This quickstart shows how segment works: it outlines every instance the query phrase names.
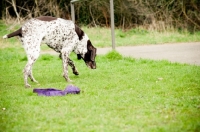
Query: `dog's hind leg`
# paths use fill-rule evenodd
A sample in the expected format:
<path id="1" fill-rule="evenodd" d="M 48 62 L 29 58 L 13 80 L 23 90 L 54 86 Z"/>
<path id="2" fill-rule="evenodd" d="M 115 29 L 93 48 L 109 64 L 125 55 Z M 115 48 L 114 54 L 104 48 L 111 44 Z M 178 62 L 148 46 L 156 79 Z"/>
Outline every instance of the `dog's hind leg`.
<path id="1" fill-rule="evenodd" d="M 32 44 L 27 44 L 26 42 L 22 43 L 24 44 L 24 48 L 26 52 L 28 61 L 24 69 L 24 77 L 25 87 L 30 87 L 30 84 L 28 84 L 28 77 L 32 80 L 30 81 L 37 82 L 33 76 L 32 71 L 32 67 L 35 62 L 38 58 L 40 53 L 40 42 L 39 40 L 37 44 L 35 40 L 35 42 L 34 41 L 30 41 L 35 43 Z"/>
<path id="2" fill-rule="evenodd" d="M 28 83 L 28 77 L 32 80 L 30 81 L 37 82 L 33 76 L 32 71 L 32 67 L 35 62 L 39 56 L 39 52 L 35 53 L 34 55 L 32 54 L 27 55 L 28 61 L 24 69 L 24 77 L 25 87 L 30 87 L 30 85 Z"/>

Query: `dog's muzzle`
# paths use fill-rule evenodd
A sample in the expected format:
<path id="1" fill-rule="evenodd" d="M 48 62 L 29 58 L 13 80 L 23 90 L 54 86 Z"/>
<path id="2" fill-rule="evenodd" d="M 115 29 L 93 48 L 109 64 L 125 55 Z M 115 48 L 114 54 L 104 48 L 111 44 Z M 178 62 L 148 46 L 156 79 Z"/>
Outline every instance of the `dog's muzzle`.
<path id="1" fill-rule="evenodd" d="M 86 63 L 87 66 L 92 69 L 96 69 L 96 62 L 94 61 L 90 61 Z"/>

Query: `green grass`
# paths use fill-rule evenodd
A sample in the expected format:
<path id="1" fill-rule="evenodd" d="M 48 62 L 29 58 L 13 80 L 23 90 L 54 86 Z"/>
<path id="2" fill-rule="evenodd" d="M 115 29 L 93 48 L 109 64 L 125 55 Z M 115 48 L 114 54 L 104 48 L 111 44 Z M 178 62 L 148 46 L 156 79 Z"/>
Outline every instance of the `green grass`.
<path id="1" fill-rule="evenodd" d="M 119 29 L 115 29 L 115 36 L 116 46 L 130 46 L 152 44 L 174 43 L 189 42 L 196 42 L 200 41 L 200 32 L 190 33 L 187 31 L 175 31 L 177 30 L 162 32 L 152 31 L 144 30 L 146 29 L 135 28 L 137 29 L 132 29 L 125 31 L 123 31 Z M 85 32 L 87 33 L 91 40 L 94 45 L 98 47 L 108 47 L 112 45 L 111 40 L 111 32 L 109 28 L 90 28 L 82 27 Z"/>
<path id="2" fill-rule="evenodd" d="M 41 97 L 32 92 L 33 88 L 47 88 L 51 87 L 60 89 L 64 89 L 68 84 L 62 76 L 62 63 L 58 56 L 46 55 L 41 55 L 33 67 L 33 73 L 35 77 L 39 82 L 38 84 L 34 83 L 30 83 L 33 87 L 29 89 L 24 88 L 23 76 L 22 71 L 26 63 L 26 59 L 24 51 L 20 48 L 5 48 L 0 50 L 0 108 L 6 108 L 6 110 L 0 110 L 0 131 L 6 131 L 10 132 L 14 131 L 33 132 L 55 131 L 86 132 L 92 131 L 99 132 L 112 132 L 153 131 L 164 131 L 168 132 L 173 131 L 198 131 L 200 127 L 200 67 L 185 64 L 171 63 L 167 61 L 154 61 L 141 59 L 125 58 L 115 51 L 102 56 L 97 56 L 97 69 L 91 70 L 86 67 L 83 61 L 77 60 L 75 55 L 71 55 L 81 75 L 77 76 L 73 75 L 69 67 L 69 75 L 73 82 L 71 83 L 77 86 L 81 89 L 80 95 L 68 95 L 61 97 Z"/>
<path id="3" fill-rule="evenodd" d="M 88 69 L 82 60 L 78 61 L 73 53 L 71 56 L 79 70 L 80 76 L 73 75 L 69 67 L 69 75 L 73 82 L 71 83 L 77 86 L 81 89 L 80 95 L 68 95 L 61 97 L 41 97 L 32 92 L 33 88 L 55 88 L 64 89 L 68 84 L 62 76 L 62 63 L 58 56 L 45 54 L 40 56 L 33 68 L 33 74 L 39 82 L 38 84 L 30 82 L 32 88 L 28 89 L 24 88 L 23 73 L 22 71 L 27 61 L 25 53 L 20 44 L 15 38 L 4 40 L 0 39 L 0 131 L 12 132 L 19 131 L 27 132 L 36 131 L 40 132 L 53 131 L 88 132 L 92 131 L 99 132 L 112 132 L 153 131 L 164 131 L 168 132 L 173 131 L 199 131 L 200 127 L 200 67 L 191 65 L 175 63 L 171 63 L 167 61 L 155 61 L 142 59 L 126 58 L 114 51 L 102 56 L 97 56 L 97 69 L 93 70 Z M 117 46 L 151 44 L 178 42 L 189 42 L 200 41 L 200 31 L 192 34 L 186 31 L 184 32 L 172 31 L 160 33 L 155 31 L 148 31 L 141 29 L 132 29 L 126 32 L 116 29 L 116 42 Z M 90 28 L 82 27 L 88 35 L 96 47 L 104 47 L 111 46 L 110 34 L 110 29 L 106 28 Z M 4 23 L 0 22 L 0 35 L 2 36 L 16 29 L 17 26 L 9 25 L 13 28 L 8 28 Z M 42 50 L 47 50 L 47 46 L 42 46 Z"/>
<path id="4" fill-rule="evenodd" d="M 126 31 L 122 31 L 121 29 L 115 29 L 115 36 L 116 46 L 133 46 L 137 45 L 156 44 L 184 42 L 199 42 L 200 40 L 200 30 L 199 32 L 191 33 L 186 30 L 184 31 L 179 31 L 174 29 L 163 32 L 153 31 L 149 31 L 145 29 L 140 28 L 136 28 L 134 29 L 130 29 Z M 112 43 L 111 38 L 111 32 L 110 28 L 99 28 L 101 27 L 93 28 L 88 28 L 86 26 L 82 27 L 81 27 L 91 40 L 94 46 L 99 47 L 111 47 Z M 2 36 L 9 33 L 14 31 L 19 28 L 19 25 L 17 24 L 10 25 L 10 24 L 5 25 L 3 21 L 0 21 L 0 36 Z M 0 37 L 0 47 L 6 47 L 5 43 L 12 43 L 14 48 L 15 47 L 14 43 L 16 42 L 16 38 L 12 38 L 5 41 L 3 41 Z"/>

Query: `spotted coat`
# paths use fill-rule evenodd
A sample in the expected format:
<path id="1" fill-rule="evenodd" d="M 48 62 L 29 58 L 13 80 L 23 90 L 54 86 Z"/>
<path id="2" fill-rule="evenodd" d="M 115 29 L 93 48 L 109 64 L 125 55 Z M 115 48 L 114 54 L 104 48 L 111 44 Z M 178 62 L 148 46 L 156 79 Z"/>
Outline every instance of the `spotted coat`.
<path id="1" fill-rule="evenodd" d="M 71 66 L 74 74 L 77 75 L 79 74 L 73 62 L 69 57 L 69 56 L 72 51 L 77 54 L 79 60 L 81 58 L 85 61 L 86 65 L 92 69 L 96 68 L 95 58 L 96 54 L 96 49 L 91 43 L 91 42 L 86 34 L 77 26 L 71 21 L 53 17 L 45 16 L 41 16 L 43 17 L 34 18 L 29 20 L 18 30 L 10 34 L 4 36 L 3 38 L 8 38 L 16 36 L 19 36 L 20 39 L 27 55 L 28 61 L 24 69 L 24 79 L 26 88 L 31 86 L 28 83 L 28 76 L 31 80 L 32 81 L 37 82 L 34 78 L 32 74 L 32 66 L 39 56 L 40 52 L 40 48 L 41 42 L 46 44 L 51 48 L 60 53 L 60 58 L 62 58 L 63 64 L 63 76 L 66 80 L 67 81 L 71 81 L 68 76 L 68 64 Z"/>

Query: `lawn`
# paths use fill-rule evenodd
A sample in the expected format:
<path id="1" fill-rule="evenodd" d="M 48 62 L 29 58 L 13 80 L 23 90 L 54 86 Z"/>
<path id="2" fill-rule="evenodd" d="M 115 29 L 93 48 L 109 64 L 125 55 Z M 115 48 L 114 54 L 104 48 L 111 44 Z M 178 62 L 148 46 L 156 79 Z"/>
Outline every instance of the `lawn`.
<path id="1" fill-rule="evenodd" d="M 198 131 L 200 127 L 200 67 L 184 64 L 172 63 L 165 61 L 156 61 L 140 59 L 125 58 L 115 52 L 111 52 L 106 55 L 97 57 L 97 69 L 91 70 L 86 67 L 83 61 L 77 61 L 75 55 L 70 56 L 72 57 L 79 70 L 80 76 L 74 76 L 69 68 L 69 75 L 73 81 L 72 84 L 79 87 L 82 92 L 78 95 L 67 95 L 63 97 L 41 97 L 32 92 L 34 88 L 54 88 L 63 89 L 68 85 L 62 76 L 62 63 L 58 56 L 48 55 L 41 55 L 39 59 L 35 64 L 33 68 L 33 73 L 39 84 L 31 83 L 32 88 L 28 89 L 24 88 L 22 70 L 26 62 L 25 54 L 21 48 L 5 48 L 0 50 L 0 70 L 1 74 L 0 79 L 0 109 L 0 131 L 25 131 L 29 132 L 34 131 L 80 131 L 84 132 L 93 131 L 164 131 Z"/>
<path id="2" fill-rule="evenodd" d="M 155 61 L 143 59 L 136 59 L 121 56 L 119 53 L 112 51 L 105 55 L 98 55 L 96 59 L 97 65 L 97 69 L 93 70 L 88 69 L 82 60 L 77 60 L 75 55 L 72 52 L 71 57 L 74 61 L 79 71 L 80 75 L 75 77 L 69 67 L 69 76 L 73 82 L 67 83 L 62 76 L 62 63 L 58 56 L 46 54 L 41 55 L 33 67 L 33 74 L 39 83 L 33 83 L 29 81 L 32 86 L 32 88 L 24 88 L 23 74 L 22 71 L 26 63 L 26 56 L 24 51 L 16 39 L 4 40 L 0 39 L 0 109 L 0 131 L 13 132 L 17 131 L 30 132 L 63 132 L 88 132 L 92 131 L 97 132 L 114 132 L 153 131 L 158 132 L 162 131 L 169 132 L 200 131 L 200 66 L 189 65 L 187 64 L 171 63 L 167 61 Z M 48 97 L 38 96 L 33 92 L 33 88 L 56 88 L 63 90 L 69 84 L 73 84 L 81 89 L 80 95 L 68 95 L 60 97 Z M 103 45 L 93 44 L 98 47 L 104 47 Z M 1 30 L 0 34 L 3 35 L 6 31 Z M 110 40 L 101 39 L 103 41 L 107 42 Z M 88 34 L 92 34 L 92 29 Z M 95 38 L 95 34 L 90 37 Z M 199 38 L 192 35 L 190 37 Z"/>

